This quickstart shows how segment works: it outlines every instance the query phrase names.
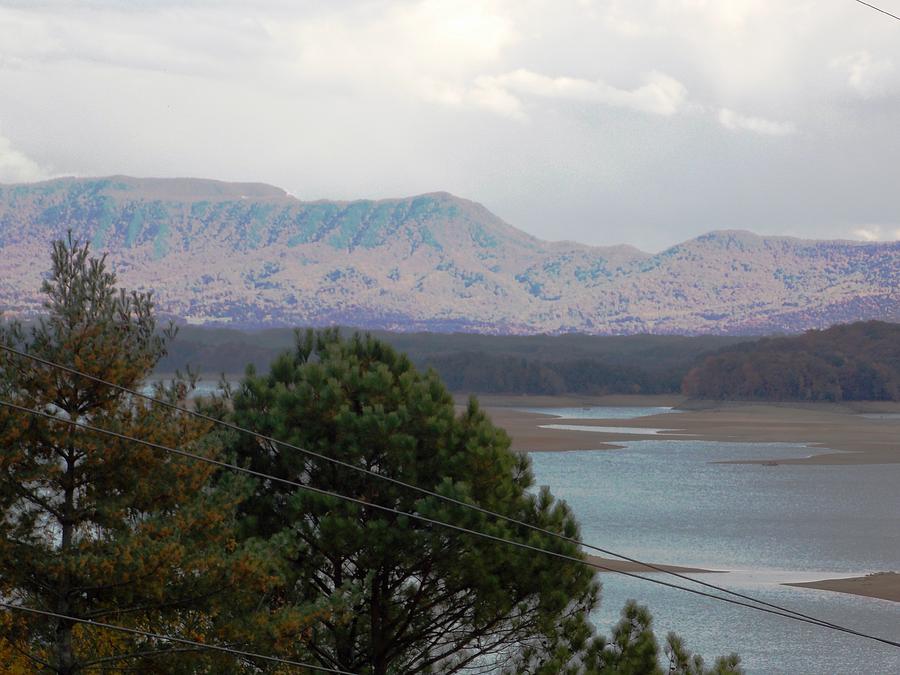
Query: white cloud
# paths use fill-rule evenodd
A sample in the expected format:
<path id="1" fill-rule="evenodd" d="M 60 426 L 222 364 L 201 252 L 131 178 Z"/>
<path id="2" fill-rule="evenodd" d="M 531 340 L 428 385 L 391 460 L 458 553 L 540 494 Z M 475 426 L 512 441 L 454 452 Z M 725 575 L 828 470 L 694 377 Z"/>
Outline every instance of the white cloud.
<path id="1" fill-rule="evenodd" d="M 268 50 L 270 66 L 295 82 L 315 82 L 335 86 L 366 89 L 375 88 L 433 98 L 438 87 L 432 82 L 441 81 L 456 83 L 469 76 L 472 71 L 494 63 L 508 46 L 516 41 L 517 34 L 511 18 L 495 8 L 496 2 L 475 2 L 467 0 L 423 0 L 419 2 L 375 6 L 382 11 L 373 11 L 366 5 L 316 17 L 284 19 L 264 18 L 261 23 L 271 38 Z"/>
<path id="2" fill-rule="evenodd" d="M 887 241 L 900 240 L 900 227 L 894 226 L 873 224 L 875 225 L 864 225 L 854 229 L 852 233 L 854 237 L 866 241 Z"/>
<path id="3" fill-rule="evenodd" d="M 646 83 L 634 89 L 620 89 L 603 81 L 566 77 L 552 77 L 524 69 L 518 69 L 501 75 L 476 77 L 472 86 L 462 87 L 427 80 L 423 87 L 424 96 L 428 100 L 450 105 L 478 107 L 520 121 L 526 119 L 522 98 L 529 97 L 563 101 L 578 101 L 631 110 L 636 112 L 666 116 L 674 115 L 684 109 L 688 101 L 686 87 L 676 79 L 659 72 L 651 72 L 645 79 Z"/>
<path id="4" fill-rule="evenodd" d="M 468 90 L 464 94 L 464 99 L 479 107 L 510 118 L 522 121 L 526 119 L 522 103 L 518 98 L 502 87 L 493 86 L 490 82 L 483 82 Z"/>
<path id="5" fill-rule="evenodd" d="M 39 164 L 20 151 L 15 149 L 7 137 L 0 135 L 0 182 L 6 182 L 10 183 L 36 181 L 47 177 L 47 173 L 41 168 Z"/>
<path id="6" fill-rule="evenodd" d="M 718 119 L 721 125 L 730 130 L 741 131 L 748 131 L 762 135 L 777 136 L 784 136 L 792 134 L 797 130 L 793 122 L 774 121 L 758 117 L 742 115 L 728 108 L 720 108 Z"/>
<path id="7" fill-rule="evenodd" d="M 317 0 L 131 0 L 0 0 L 0 115 L 15 141 L 0 140 L 4 180 L 43 176 L 39 164 L 76 174 L 195 175 L 275 183 L 303 197 L 385 197 L 444 189 L 482 201 L 500 215 L 540 236 L 612 243 L 624 239 L 651 250 L 715 227 L 793 228 L 799 236 L 822 236 L 821 222 L 844 223 L 828 234 L 849 235 L 854 223 L 900 223 L 900 208 L 889 184 L 900 146 L 894 127 L 900 113 L 900 46 L 896 23 L 855 3 L 802 0 Z M 769 138 L 776 142 L 749 144 L 747 138 Z M 752 201 L 741 186 L 754 185 Z M 883 225 L 881 237 L 897 228 Z"/>
<path id="8" fill-rule="evenodd" d="M 771 18 L 773 11 L 779 3 L 765 0 L 729 0 L 725 2 L 718 0 L 663 0 L 660 4 L 669 16 L 674 15 L 680 15 L 700 20 L 709 27 L 719 32 L 736 33 L 746 29 L 749 23 L 755 18 Z"/>
<path id="9" fill-rule="evenodd" d="M 687 89 L 681 82 L 663 73 L 652 72 L 645 78 L 646 83 L 632 90 L 617 88 L 601 80 L 590 80 L 567 77 L 552 77 L 524 69 L 519 69 L 497 76 L 481 76 L 476 81 L 476 87 L 488 90 L 499 89 L 523 95 L 552 99 L 588 102 L 628 109 L 640 112 L 668 116 L 680 112 L 687 100 Z"/>
<path id="10" fill-rule="evenodd" d="M 831 67 L 845 73 L 847 77 L 847 83 L 858 95 L 865 99 L 874 98 L 888 93 L 894 80 L 895 68 L 893 62 L 888 58 L 879 59 L 874 57 L 867 51 L 860 51 L 831 61 Z"/>
<path id="11" fill-rule="evenodd" d="M 527 118 L 521 101 L 505 89 L 487 81 L 478 82 L 474 87 L 457 86 L 428 78 L 422 78 L 420 85 L 420 94 L 427 101 L 454 107 L 480 109 L 490 111 L 500 116 L 524 122 Z"/>

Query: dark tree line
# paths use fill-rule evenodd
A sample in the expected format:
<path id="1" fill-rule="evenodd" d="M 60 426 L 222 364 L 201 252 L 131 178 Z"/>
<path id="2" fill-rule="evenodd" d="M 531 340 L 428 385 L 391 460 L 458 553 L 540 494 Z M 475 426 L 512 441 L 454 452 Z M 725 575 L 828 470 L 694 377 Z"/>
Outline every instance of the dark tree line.
<path id="1" fill-rule="evenodd" d="M 683 378 L 702 356 L 723 346 L 742 342 L 748 338 L 713 336 L 662 336 L 650 335 L 616 336 L 563 335 L 507 336 L 467 334 L 393 333 L 375 331 L 372 335 L 407 355 L 419 370 L 433 368 L 451 391 L 462 393 L 560 394 L 571 393 L 593 395 L 616 393 L 654 394 L 679 392 Z M 159 363 L 158 372 L 171 372 L 187 362 L 205 373 L 235 373 L 242 364 L 253 364 L 259 372 L 265 372 L 279 354 L 292 347 L 293 330 L 273 329 L 252 333 L 228 329 L 184 327 L 166 355 Z"/>
<path id="2" fill-rule="evenodd" d="M 545 360 L 512 356 L 465 352 L 432 356 L 422 362 L 423 367 L 434 368 L 452 391 L 486 393 L 543 394 L 548 395 L 573 394 L 598 395 L 617 393 L 638 394 L 677 393 L 690 364 L 686 363 L 680 368 L 661 370 L 630 365 L 612 364 L 592 358 Z"/>
<path id="3" fill-rule="evenodd" d="M 833 401 L 868 400 L 900 400 L 900 324 L 869 321 L 835 326 L 825 330 L 811 330 L 799 336 L 764 339 L 751 343 L 733 346 L 709 356 L 685 376 L 683 384 L 684 393 L 695 398 L 745 400 L 749 399 L 768 400 Z"/>

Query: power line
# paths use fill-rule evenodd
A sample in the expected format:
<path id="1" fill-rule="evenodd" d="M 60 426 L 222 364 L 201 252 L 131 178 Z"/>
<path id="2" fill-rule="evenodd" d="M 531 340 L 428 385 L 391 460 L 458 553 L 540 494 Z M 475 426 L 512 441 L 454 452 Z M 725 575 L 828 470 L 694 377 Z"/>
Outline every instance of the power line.
<path id="1" fill-rule="evenodd" d="M 894 14 L 878 7 L 862 0 L 855 0 L 855 1 L 876 11 L 886 15 L 896 20 L 900 20 L 900 16 Z"/>
<path id="2" fill-rule="evenodd" d="M 137 629 L 80 618 L 58 613 L 4 602 L 0 602 L 0 607 L 10 610 L 61 619 L 101 628 L 192 646 L 204 650 L 208 650 L 226 653 L 247 658 L 258 659 L 280 664 L 310 669 L 315 671 L 345 675 L 355 675 L 350 672 L 312 664 L 295 661 L 273 656 L 264 655 L 215 644 L 206 643 L 173 636 L 154 633 Z M 128 656 L 123 656 L 124 661 Z"/>
<path id="3" fill-rule="evenodd" d="M 42 417 L 88 431 L 139 444 L 166 452 L 242 473 L 284 484 L 318 494 L 420 521 L 462 533 L 505 544 L 609 572 L 613 572 L 659 585 L 688 592 L 697 595 L 806 623 L 874 640 L 900 649 L 900 643 L 816 619 L 811 619 L 695 589 L 608 567 L 598 563 L 513 540 L 448 523 L 415 513 L 408 512 L 290 480 L 175 448 L 68 419 L 60 418 L 50 413 L 18 405 L 4 400 L 0 400 L 2 406 L 36 416 Z"/>
<path id="4" fill-rule="evenodd" d="M 122 386 L 73 368 L 0 344 L 0 349 L 35 362 L 99 383 L 159 405 L 221 426 L 304 454 L 417 492 L 471 510 L 580 546 L 587 549 L 617 558 L 708 588 L 780 611 L 789 613 L 821 624 L 836 625 L 809 615 L 698 579 L 665 568 L 659 565 L 645 562 L 614 551 L 580 541 L 576 539 L 500 513 L 402 481 L 398 479 L 274 438 L 200 412 L 186 408 Z"/>

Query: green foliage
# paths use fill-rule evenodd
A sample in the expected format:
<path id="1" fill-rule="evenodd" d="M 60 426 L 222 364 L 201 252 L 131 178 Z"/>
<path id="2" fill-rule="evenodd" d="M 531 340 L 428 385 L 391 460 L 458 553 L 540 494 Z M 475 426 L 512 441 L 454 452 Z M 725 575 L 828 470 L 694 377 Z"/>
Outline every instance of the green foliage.
<path id="1" fill-rule="evenodd" d="M 234 511 L 250 485 L 229 475 L 211 484 L 212 466 L 2 407 L 0 414 L 0 595 L 28 606 L 72 616 L 129 625 L 153 631 L 212 637 L 221 631 L 234 635 L 224 618 L 267 587 L 272 572 L 266 557 L 236 544 Z M 116 291 L 114 275 L 106 270 L 103 259 L 90 258 L 87 247 L 72 243 L 55 243 L 51 276 L 44 286 L 47 315 L 28 334 L 15 323 L 0 331 L 0 341 L 45 359 L 58 362 L 128 388 L 138 388 L 163 353 L 172 332 L 158 333 L 149 295 Z M 0 360 L 0 392 L 5 400 L 67 419 L 212 457 L 220 457 L 221 447 L 207 424 L 133 398 L 106 386 L 4 353 Z M 77 626 L 69 620 L 15 616 L 7 639 L 37 664 L 62 675 L 95 665 L 136 667 L 145 672 L 176 672 L 210 666 L 211 660 L 133 637 L 120 637 L 111 643 L 105 631 Z M 155 394 L 172 402 L 183 402 L 192 380 L 176 379 L 169 386 L 158 385 Z M 228 603 L 217 604 L 227 592 Z"/>
<path id="2" fill-rule="evenodd" d="M 308 661 L 363 674 L 457 672 L 471 667 L 508 672 L 610 674 L 659 674 L 659 649 L 648 610 L 629 602 L 609 639 L 596 635 L 587 617 L 599 602 L 599 586 L 590 567 L 455 532 L 372 507 L 380 504 L 580 559 L 580 546 L 504 522 L 249 436 L 230 432 L 80 377 L 4 353 L 0 359 L 0 397 L 22 406 L 208 457 L 240 461 L 255 470 L 361 499 L 361 506 L 266 480 L 254 482 L 188 458 L 0 407 L 0 597 L 38 609 Z M 510 453 L 508 435 L 491 424 L 474 399 L 460 412 L 435 372 L 420 373 L 406 356 L 369 334 L 345 340 L 334 330 L 296 335 L 294 350 L 276 359 L 267 375 L 258 377 L 251 368 L 236 394 L 197 402 L 204 412 L 375 472 L 577 539 L 580 531 L 572 512 L 545 489 L 535 491 L 527 457 Z M 54 244 L 52 273 L 45 285 L 47 315 L 27 332 L 16 322 L 0 329 L 2 343 L 136 390 L 166 352 L 175 330 L 157 331 L 150 295 L 119 291 L 104 262 L 70 240 Z M 99 629 L 69 620 L 5 614 L 0 615 L 0 660 L 11 673 L 39 669 L 62 675 L 93 669 L 179 674 L 284 672 L 275 667 Z M 740 674 L 738 657 L 720 658 L 710 671 L 671 634 L 665 647 L 673 670 L 684 675 Z M 190 374 L 156 386 L 155 396 L 183 406 L 196 379 Z"/>
<path id="3" fill-rule="evenodd" d="M 364 673 L 456 672 L 475 665 L 509 672 L 633 674 L 659 672 L 659 651 L 648 610 L 629 602 L 610 639 L 596 636 L 587 616 L 597 606 L 599 589 L 589 567 L 437 528 L 406 517 L 267 482 L 244 505 L 245 527 L 256 536 L 288 539 L 285 562 L 292 570 L 282 591 L 271 596 L 272 605 L 333 602 L 334 619 L 311 627 L 304 646 L 321 665 Z M 527 458 L 509 452 L 509 438 L 482 413 L 474 399 L 459 413 L 435 373 L 420 374 L 406 357 L 379 340 L 358 334 L 346 341 L 335 330 L 298 335 L 294 350 L 277 359 L 266 376 L 257 376 L 251 369 L 233 398 L 234 422 L 307 449 L 576 538 L 579 528 L 571 512 L 545 489 L 535 492 Z M 243 437 L 233 439 L 237 457 L 253 469 L 385 506 L 422 515 L 576 557 L 583 555 L 576 545 L 499 522 L 474 512 L 275 445 Z"/>
<path id="4" fill-rule="evenodd" d="M 822 401 L 863 400 L 900 400 L 900 324 L 870 321 L 836 326 L 823 331 L 810 331 L 800 336 L 760 340 L 755 343 L 730 347 L 706 358 L 704 362 L 686 375 L 683 384 L 684 393 L 695 398 L 740 400 L 744 399 Z"/>
<path id="5" fill-rule="evenodd" d="M 706 669 L 703 658 L 699 655 L 692 654 L 685 646 L 683 640 L 675 634 L 670 632 L 667 637 L 665 652 L 668 658 L 670 666 L 669 672 L 678 675 L 741 675 L 744 671 L 740 666 L 741 658 L 735 653 L 717 658 L 711 669 Z"/>
<path id="6" fill-rule="evenodd" d="M 338 596 L 343 602 L 343 616 L 312 628 L 307 648 L 321 664 L 357 672 L 455 672 L 473 663 L 506 659 L 524 644 L 565 642 L 568 636 L 589 632 L 585 616 L 597 603 L 598 587 L 589 568 L 438 528 L 407 518 L 266 482 L 245 506 L 249 529 L 260 534 L 293 538 L 292 576 L 283 593 L 300 604 Z M 418 373 L 408 359 L 378 340 L 357 334 L 347 341 L 330 331 L 299 338 L 294 352 L 277 359 L 267 376 L 249 375 L 234 398 L 235 421 L 305 448 L 571 536 L 577 536 L 578 527 L 569 509 L 545 491 L 531 493 L 532 478 L 526 457 L 511 454 L 507 435 L 489 422 L 474 400 L 457 416 L 451 397 L 435 375 Z M 575 556 L 582 556 L 576 545 L 522 530 L 470 511 L 288 450 L 237 438 L 237 455 L 253 469 L 358 497 L 364 501 L 424 515 Z"/>
<path id="7" fill-rule="evenodd" d="M 543 651 L 545 658 L 534 658 L 533 653 L 525 653 L 512 672 L 529 672 L 541 675 L 662 675 L 658 642 L 653 630 L 652 617 L 648 609 L 631 600 L 622 608 L 620 621 L 614 626 L 609 639 L 604 636 L 594 636 L 586 632 L 570 632 L 568 642 L 558 642 Z M 673 633 L 669 633 L 665 650 L 669 666 L 665 672 L 671 675 L 743 675 L 739 657 L 735 654 L 718 658 L 711 670 L 705 669 L 702 657 L 693 654 L 685 647 L 682 639 Z"/>
<path id="8" fill-rule="evenodd" d="M 614 626 L 609 642 L 605 637 L 582 634 L 578 640 L 553 645 L 549 658 L 536 659 L 530 654 L 525 654 L 524 664 L 528 671 L 541 675 L 620 675 L 662 675 L 659 665 L 657 640 L 652 630 L 652 618 L 646 608 L 630 600 L 622 610 L 620 621 Z"/>
<path id="9" fill-rule="evenodd" d="M 433 368 L 450 391 L 468 393 L 578 394 L 631 393 L 651 394 L 680 392 L 683 378 L 702 356 L 713 350 L 747 340 L 743 338 L 715 336 L 598 336 L 576 335 L 503 336 L 470 334 L 398 333 L 371 331 L 372 335 L 407 354 L 415 366 L 422 370 Z M 259 371 L 266 371 L 273 360 L 292 345 L 292 330 L 274 329 L 250 333 L 231 329 L 183 327 L 168 356 L 160 361 L 159 372 L 171 372 L 186 362 L 205 372 L 239 372 L 234 364 L 252 363 Z M 473 277 L 465 283 L 479 281 Z"/>

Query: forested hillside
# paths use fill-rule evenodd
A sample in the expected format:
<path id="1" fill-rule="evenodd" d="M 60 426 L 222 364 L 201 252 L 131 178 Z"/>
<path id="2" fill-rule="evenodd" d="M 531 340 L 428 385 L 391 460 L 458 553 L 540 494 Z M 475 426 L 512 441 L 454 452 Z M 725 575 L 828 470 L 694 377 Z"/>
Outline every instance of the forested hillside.
<path id="1" fill-rule="evenodd" d="M 799 336 L 766 339 L 730 346 L 707 358 L 684 378 L 683 393 L 696 398 L 742 400 L 746 399 L 824 401 L 859 400 L 900 400 L 900 325 L 877 321 L 870 321 L 835 326 L 826 330 L 811 330 Z"/>
<path id="2" fill-rule="evenodd" d="M 117 176 L 106 178 L 64 178 L 38 183 L 0 186 L 0 311 L 26 319 L 41 313 L 41 275 L 49 260 L 48 242 L 72 234 L 107 259 L 125 284 L 142 291 L 152 290 L 159 313 L 189 323 L 250 329 L 303 325 L 324 326 L 339 324 L 395 331 L 473 332 L 497 334 L 680 334 L 761 335 L 826 327 L 838 322 L 874 319 L 900 320 L 900 242 L 811 241 L 728 230 L 710 232 L 653 254 L 622 245 L 598 247 L 576 243 L 542 241 L 508 224 L 480 204 L 443 192 L 379 201 L 302 201 L 273 186 L 194 179 L 146 179 Z"/>
<path id="3" fill-rule="evenodd" d="M 696 336 L 644 335 L 622 336 L 559 335 L 511 336 L 371 331 L 374 336 L 406 354 L 421 369 L 433 368 L 452 391 L 459 393 L 560 394 L 598 395 L 623 393 L 642 394 L 682 393 L 695 398 L 730 400 L 795 400 L 818 401 L 863 400 L 900 400 L 900 324 L 874 321 L 840 325 L 795 336 L 756 339 L 733 336 Z M 263 373 L 278 355 L 295 347 L 294 329 L 252 331 L 184 326 L 155 370 L 160 375 L 189 367 L 210 382 L 222 375 L 238 376 L 246 363 Z M 344 334 L 350 335 L 355 329 L 345 328 Z"/>
<path id="4" fill-rule="evenodd" d="M 748 339 L 728 336 L 593 336 L 576 334 L 555 336 L 492 336 L 472 334 L 398 333 L 374 331 L 373 335 L 407 354 L 419 368 L 434 368 L 451 391 L 467 393 L 511 393 L 534 394 L 677 393 L 684 377 L 703 355 Z M 157 372 L 171 372 L 189 365 L 208 379 L 223 373 L 236 374 L 244 364 L 250 363 L 264 372 L 275 356 L 294 347 L 294 331 L 287 328 L 254 332 L 184 326 L 169 352 L 160 362 Z"/>

